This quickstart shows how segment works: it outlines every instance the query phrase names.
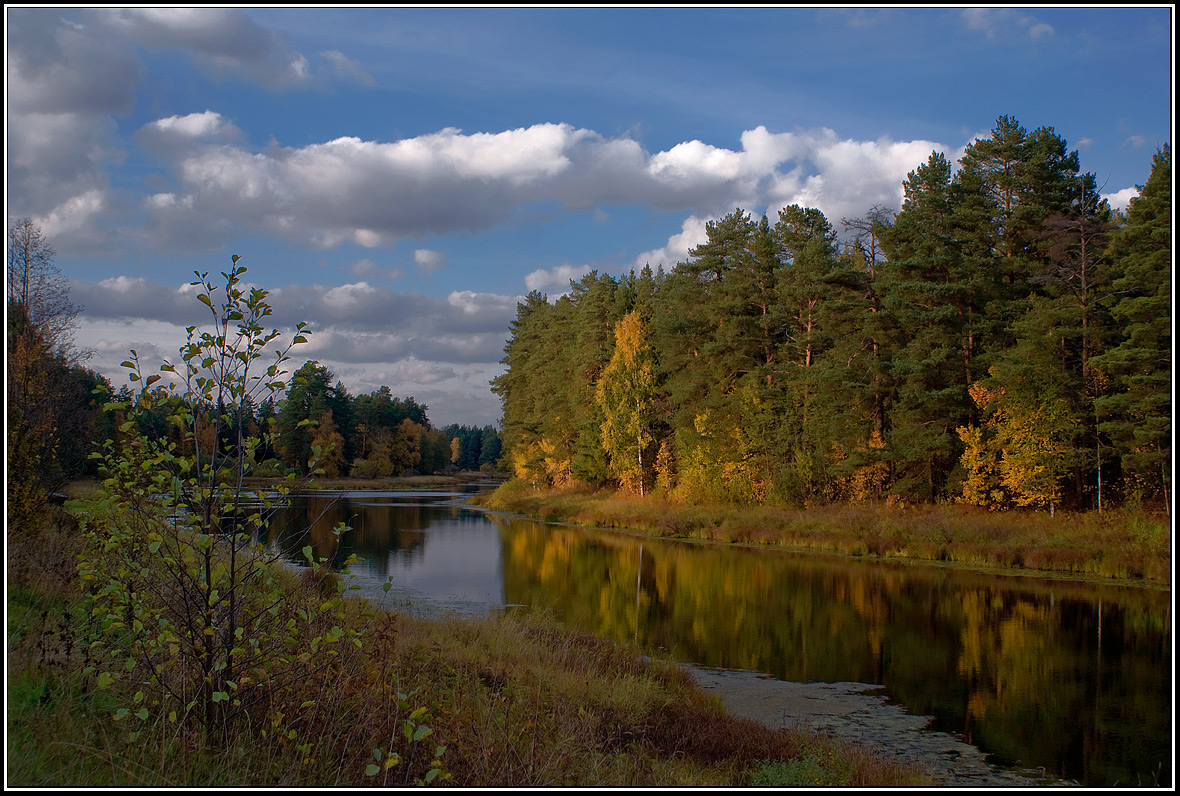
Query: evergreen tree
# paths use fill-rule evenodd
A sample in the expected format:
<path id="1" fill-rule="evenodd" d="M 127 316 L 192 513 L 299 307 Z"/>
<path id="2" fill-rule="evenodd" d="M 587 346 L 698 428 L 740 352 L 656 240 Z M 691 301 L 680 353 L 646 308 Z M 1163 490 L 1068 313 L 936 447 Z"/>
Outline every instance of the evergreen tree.
<path id="1" fill-rule="evenodd" d="M 290 468 L 301 474 L 306 474 L 308 465 L 312 458 L 312 446 L 316 433 L 314 427 L 327 412 L 332 414 L 334 427 L 340 425 L 335 419 L 343 398 L 345 403 L 348 397 L 339 395 L 338 390 L 342 385 L 333 386 L 334 375 L 325 367 L 314 361 L 308 361 L 296 371 L 291 380 L 291 385 L 281 410 L 277 424 L 278 434 L 277 446 L 282 461 Z"/>
<path id="2" fill-rule="evenodd" d="M 885 437 L 900 491 L 929 501 L 938 497 L 960 453 L 956 429 L 971 420 L 967 389 L 971 382 L 975 340 L 968 322 L 978 312 L 970 272 L 955 234 L 959 195 L 954 189 L 950 164 L 941 153 L 934 153 L 904 181 L 905 201 L 892 226 L 883 231 L 883 243 L 889 260 L 878 268 L 884 308 L 891 326 L 889 376 L 893 391 L 892 409 Z"/>
<path id="3" fill-rule="evenodd" d="M 1111 381 L 1111 392 L 1096 399 L 1096 410 L 1101 420 L 1100 429 L 1109 436 L 1120 457 L 1125 478 L 1138 480 L 1132 487 L 1149 495 L 1162 494 L 1166 506 L 1170 500 L 1171 434 L 1171 340 L 1172 305 L 1171 282 L 1171 167 L 1170 146 L 1164 146 L 1154 155 L 1150 177 L 1130 205 L 1124 225 L 1113 234 L 1110 249 L 1115 277 L 1110 312 L 1122 328 L 1123 340 L 1102 355 L 1092 358 L 1093 366 Z"/>

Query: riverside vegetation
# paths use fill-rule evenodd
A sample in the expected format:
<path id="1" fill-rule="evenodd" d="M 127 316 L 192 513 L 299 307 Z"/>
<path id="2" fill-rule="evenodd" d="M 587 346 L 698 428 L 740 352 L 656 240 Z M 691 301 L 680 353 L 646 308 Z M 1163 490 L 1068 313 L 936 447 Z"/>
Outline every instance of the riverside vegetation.
<path id="1" fill-rule="evenodd" d="M 419 620 L 354 599 L 341 600 L 315 627 L 301 627 L 296 637 L 306 648 L 329 621 L 362 641 L 362 646 L 342 645 L 338 656 L 312 661 L 298 689 L 275 689 L 250 717 L 215 744 L 190 722 L 174 723 L 134 696 L 144 688 L 125 679 L 104 684 L 89 668 L 96 621 L 84 612 L 85 589 L 76 576 L 76 557 L 86 546 L 71 513 L 86 511 L 87 501 L 71 501 L 65 510 L 55 509 L 42 526 L 10 540 L 8 607 L 8 785 L 30 787 L 338 786 L 411 785 L 434 775 L 433 783 L 468 787 L 833 785 L 894 786 L 925 784 L 924 775 L 871 752 L 802 733 L 778 731 L 724 714 L 717 700 L 694 687 L 676 664 L 646 658 L 638 648 L 564 630 L 554 619 L 540 615 L 506 614 L 484 619 Z M 299 597 L 291 605 L 312 612 L 337 593 L 331 577 L 314 584 L 289 574 L 283 584 Z M 141 703 L 151 710 L 144 719 L 135 715 Z M 120 706 L 135 708 L 119 720 Z"/>
<path id="2" fill-rule="evenodd" d="M 160 367 L 175 378 L 166 392 L 150 389 L 162 376 L 145 372 L 135 352 L 126 363 L 131 381 L 145 387 L 134 401 L 107 401 L 116 426 L 96 455 L 101 486 L 53 508 L 36 488 L 22 488 L 23 503 L 8 506 L 8 786 L 40 787 L 465 785 L 470 786 L 643 786 L 781 784 L 920 785 L 924 775 L 866 751 L 728 716 L 673 663 L 648 659 L 639 648 L 564 630 L 554 619 L 530 614 L 424 622 L 346 596 L 348 583 L 305 547 L 303 574 L 296 574 L 255 537 L 281 496 L 307 485 L 293 473 L 278 486 L 249 486 L 270 435 L 247 434 L 240 420 L 246 407 L 285 388 L 284 362 L 304 335 L 301 328 L 286 345 L 262 325 L 270 311 L 264 290 L 243 288 L 236 256 L 221 296 L 204 274 L 197 274 L 198 297 L 213 313 L 212 331 L 191 330 L 179 364 Z M 141 421 L 168 400 L 170 434 L 145 435 Z M 307 471 L 316 473 L 333 440 L 313 441 Z M 39 483 L 37 472 L 21 472 L 23 486 Z M 17 388 L 39 384 L 34 371 Z M 50 446 L 25 459 L 53 455 Z"/>
<path id="3" fill-rule="evenodd" d="M 885 559 L 934 562 L 970 568 L 1028 572 L 1032 574 L 1115 579 L 1162 587 L 1171 587 L 1171 525 L 1167 516 L 1140 508 L 1125 508 L 1103 512 L 998 512 L 959 505 L 892 506 L 849 503 L 801 509 L 770 505 L 744 506 L 714 502 L 687 504 L 652 495 L 642 497 L 573 484 L 562 490 L 535 490 L 528 483 L 514 479 L 478 500 L 486 507 L 555 522 L 614 529 L 661 537 L 769 547 Z"/>

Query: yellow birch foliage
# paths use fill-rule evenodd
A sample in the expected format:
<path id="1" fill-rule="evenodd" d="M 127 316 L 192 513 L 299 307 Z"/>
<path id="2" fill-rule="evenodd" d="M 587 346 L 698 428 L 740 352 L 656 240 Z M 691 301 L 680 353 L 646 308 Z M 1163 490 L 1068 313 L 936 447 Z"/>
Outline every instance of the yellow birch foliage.
<path id="1" fill-rule="evenodd" d="M 1068 442 L 1075 424 L 1063 399 L 1051 399 L 1018 404 L 1003 412 L 998 430 L 1001 447 L 1000 470 L 1004 486 L 1018 506 L 1052 506 L 1060 500 L 1060 483 L 1070 449 Z"/>
<path id="2" fill-rule="evenodd" d="M 644 471 L 651 465 L 644 462 L 644 452 L 654 441 L 650 408 L 650 403 L 655 391 L 653 359 L 639 311 L 631 311 L 615 324 L 615 346 L 611 359 L 604 369 L 596 388 L 596 399 L 604 418 L 601 426 L 603 447 L 608 456 L 610 473 L 618 479 L 623 489 L 644 494 Z"/>
<path id="3" fill-rule="evenodd" d="M 1064 399 L 1057 395 L 1040 393 L 1026 389 L 989 388 L 979 382 L 970 388 L 970 395 L 978 407 L 989 412 L 981 426 L 961 427 L 956 430 L 965 446 L 961 461 L 966 474 L 960 503 L 995 507 L 1011 504 L 1022 507 L 1053 506 L 1060 498 L 1060 482 L 1070 450 L 1069 442 L 1075 432 L 1076 424 Z"/>

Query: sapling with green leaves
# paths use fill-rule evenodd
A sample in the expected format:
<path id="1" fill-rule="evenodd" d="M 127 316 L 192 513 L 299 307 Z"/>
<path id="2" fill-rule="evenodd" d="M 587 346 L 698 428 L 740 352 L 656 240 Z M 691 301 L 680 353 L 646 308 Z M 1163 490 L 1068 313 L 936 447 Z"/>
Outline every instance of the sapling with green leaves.
<path id="1" fill-rule="evenodd" d="M 100 687 L 121 679 L 136 684 L 132 705 L 118 709 L 115 719 L 161 719 L 177 725 L 177 731 L 196 726 L 207 743 L 224 744 L 238 717 L 259 712 L 253 726 L 277 727 L 295 718 L 280 707 L 313 705 L 296 692 L 301 681 L 317 668 L 329 664 L 345 639 L 361 645 L 356 631 L 343 631 L 334 620 L 340 596 L 324 598 L 318 588 L 291 588 L 291 578 L 277 563 L 279 553 L 258 540 L 269 515 L 296 485 L 293 479 L 274 489 L 254 489 L 246 485 L 260 447 L 270 440 L 246 434 L 242 415 L 285 390 L 286 364 L 293 347 L 305 342 L 309 333 L 301 322 L 287 341 L 263 324 L 272 311 L 265 290 L 242 284 L 246 270 L 235 256 L 219 290 L 204 273 L 197 272 L 198 299 L 210 309 L 214 321 L 207 331 L 190 326 L 178 365 L 166 361 L 159 370 L 170 375 L 162 388 L 160 374 L 146 375 L 136 351 L 124 364 L 130 381 L 143 387 L 133 402 L 109 403 L 106 408 L 124 418 L 116 438 L 95 455 L 105 472 L 104 499 L 85 521 L 92 551 L 79 563 L 82 577 L 91 584 L 90 611 L 97 628 L 95 647 L 105 651 L 95 669 Z M 148 437 L 139 430 L 138 418 L 168 402 L 175 434 Z M 304 550 L 313 572 L 327 565 Z"/>

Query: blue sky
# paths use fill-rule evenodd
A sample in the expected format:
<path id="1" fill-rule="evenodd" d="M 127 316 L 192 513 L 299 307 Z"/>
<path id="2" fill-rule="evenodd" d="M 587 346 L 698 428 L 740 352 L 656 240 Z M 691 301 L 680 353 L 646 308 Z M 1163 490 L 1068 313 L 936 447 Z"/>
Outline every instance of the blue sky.
<path id="1" fill-rule="evenodd" d="M 787 203 L 820 208 L 836 226 L 877 206 L 900 207 L 903 178 L 937 149 L 953 158 L 1007 114 L 1029 129 L 1051 125 L 1079 155 L 1113 205 L 1123 207 L 1147 177 L 1154 149 L 1171 141 L 1173 8 L 1168 6 L 1133 8 L 792 8 L 77 9 L 6 7 L 6 212 L 9 219 L 31 216 L 53 242 L 76 303 L 83 305 L 77 343 L 92 352 L 89 364 L 122 384 L 118 365 L 134 347 L 148 363 L 175 357 L 186 325 L 206 320 L 186 286 L 195 270 L 220 273 L 238 253 L 252 282 L 270 291 L 277 326 L 307 321 L 315 333 L 294 360 L 319 359 L 356 395 L 383 385 L 426 404 L 435 425 L 497 423 L 501 408 L 489 390 L 518 302 L 532 288 L 555 297 L 590 269 L 619 276 L 647 264 L 671 268 L 704 238 L 705 222 L 738 208 L 772 217 Z"/>

